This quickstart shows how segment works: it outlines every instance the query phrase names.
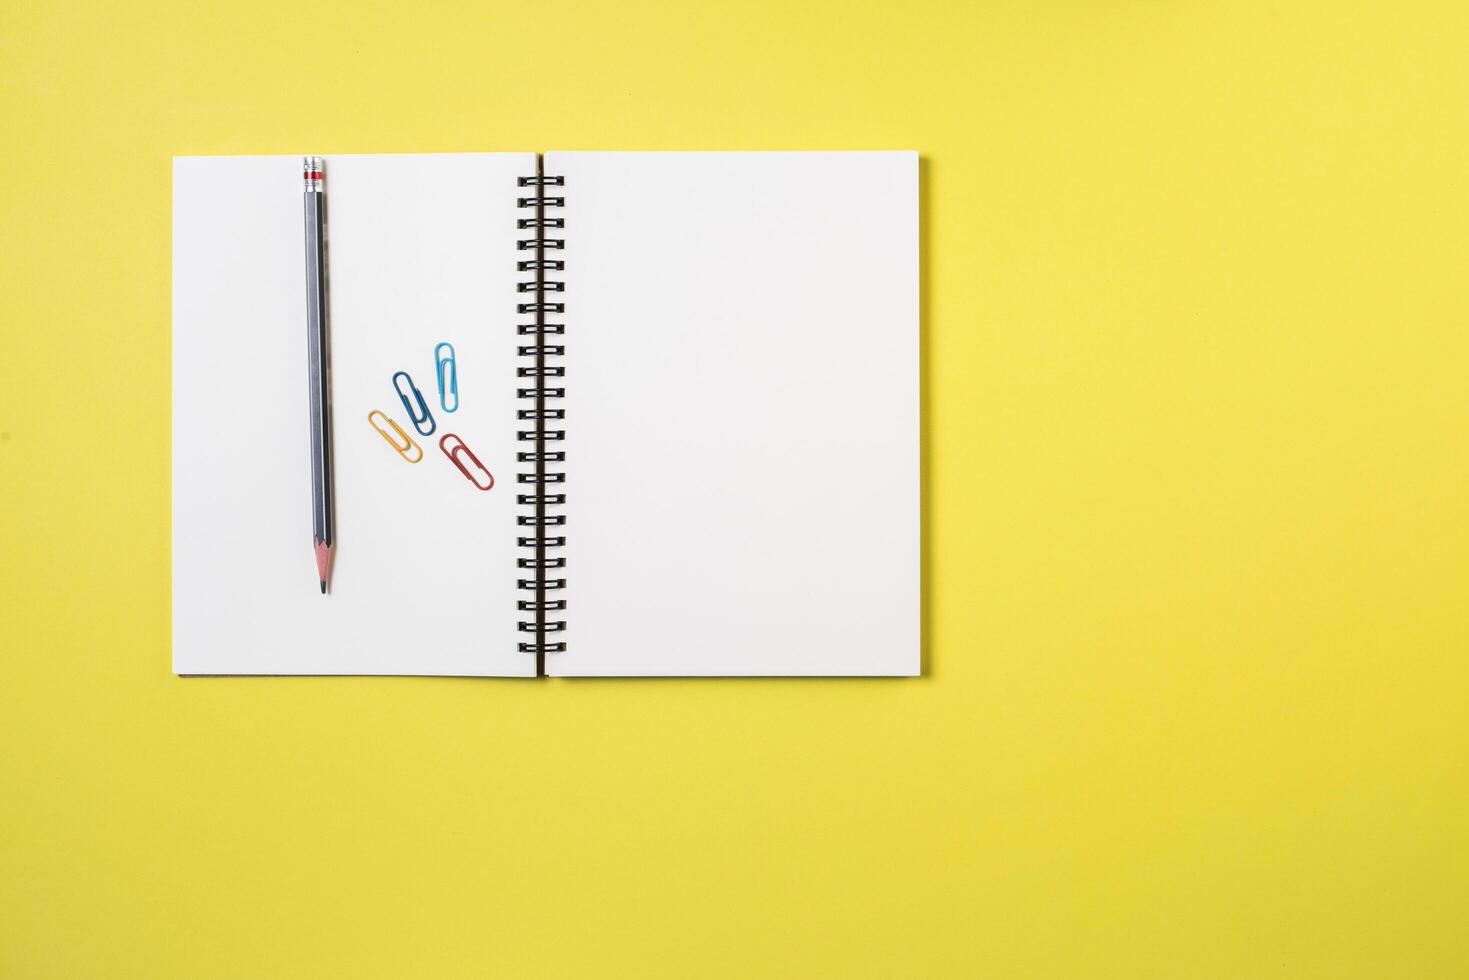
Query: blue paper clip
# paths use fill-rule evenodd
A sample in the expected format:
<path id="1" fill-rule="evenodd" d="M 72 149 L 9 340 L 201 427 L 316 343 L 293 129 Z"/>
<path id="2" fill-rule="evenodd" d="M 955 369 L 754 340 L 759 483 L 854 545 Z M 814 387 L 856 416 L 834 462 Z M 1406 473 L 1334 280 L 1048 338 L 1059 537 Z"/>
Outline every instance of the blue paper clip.
<path id="1" fill-rule="evenodd" d="M 457 387 L 457 375 L 454 346 L 447 342 L 441 342 L 434 347 L 438 391 L 440 404 L 444 412 L 451 413 L 456 412 L 459 402 Z M 449 352 L 447 357 L 441 356 L 439 351 L 446 347 Z M 453 403 L 451 408 L 448 399 L 452 395 Z"/>
<path id="2" fill-rule="evenodd" d="M 394 387 L 414 428 L 420 435 L 429 436 L 436 430 L 436 424 L 419 389 L 414 385 L 408 372 L 398 371 L 392 377 Z M 399 383 L 400 378 L 405 379 L 412 394 L 417 403 L 417 411 Z"/>

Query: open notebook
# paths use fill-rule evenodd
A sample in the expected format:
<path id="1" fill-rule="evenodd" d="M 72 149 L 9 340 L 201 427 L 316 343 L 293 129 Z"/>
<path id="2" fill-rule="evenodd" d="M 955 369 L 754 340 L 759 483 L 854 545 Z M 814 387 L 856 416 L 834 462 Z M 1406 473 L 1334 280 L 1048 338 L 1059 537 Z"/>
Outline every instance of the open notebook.
<path id="1" fill-rule="evenodd" d="M 312 559 L 301 156 L 189 157 L 174 160 L 173 269 L 173 668 L 179 674 L 670 675 L 909 675 L 919 673 L 918 174 L 914 152 L 688 153 L 557 152 L 325 156 L 336 549 L 329 594 L 321 596 Z M 416 431 L 393 380 L 405 371 L 434 419 Z M 439 439 L 456 434 L 480 466 L 462 470 Z M 422 452 L 405 451 L 388 418 Z"/>

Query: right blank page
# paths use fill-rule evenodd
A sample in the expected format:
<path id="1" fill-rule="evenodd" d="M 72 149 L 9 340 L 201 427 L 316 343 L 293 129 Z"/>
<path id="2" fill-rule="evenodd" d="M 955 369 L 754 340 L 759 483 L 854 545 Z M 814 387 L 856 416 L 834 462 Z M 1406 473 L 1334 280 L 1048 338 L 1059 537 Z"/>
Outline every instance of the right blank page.
<path id="1" fill-rule="evenodd" d="M 554 675 L 910 675 L 919 673 L 918 170 L 914 152 L 690 153 L 552 152 L 545 157 L 545 173 L 562 177 L 565 226 L 547 235 L 565 239 L 565 270 L 546 277 L 565 281 L 565 338 L 565 388 L 566 429 L 566 591 L 565 651 L 547 657 Z"/>

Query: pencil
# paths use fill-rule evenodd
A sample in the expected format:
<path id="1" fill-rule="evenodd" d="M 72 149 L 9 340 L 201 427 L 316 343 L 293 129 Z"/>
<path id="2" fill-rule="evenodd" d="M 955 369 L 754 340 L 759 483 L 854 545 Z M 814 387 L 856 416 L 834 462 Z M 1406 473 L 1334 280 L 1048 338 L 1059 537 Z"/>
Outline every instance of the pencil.
<path id="1" fill-rule="evenodd" d="M 313 517 L 313 548 L 322 594 L 326 593 L 334 542 L 333 524 L 329 378 L 327 335 L 327 283 L 323 162 L 320 156 L 306 156 L 303 162 L 309 387 L 309 400 Z"/>

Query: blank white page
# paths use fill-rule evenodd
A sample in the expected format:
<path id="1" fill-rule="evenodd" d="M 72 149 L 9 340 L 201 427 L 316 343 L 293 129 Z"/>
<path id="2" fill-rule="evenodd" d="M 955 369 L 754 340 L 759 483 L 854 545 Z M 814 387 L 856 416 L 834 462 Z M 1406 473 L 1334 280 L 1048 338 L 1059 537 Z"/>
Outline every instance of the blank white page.
<path id="1" fill-rule="evenodd" d="M 919 672 L 918 173 L 913 152 L 731 153 L 552 153 L 546 154 L 545 173 L 565 176 L 564 230 L 565 292 L 567 567 L 566 651 L 548 656 L 548 671 L 560 675 L 911 675 Z"/>
<path id="2" fill-rule="evenodd" d="M 177 158 L 174 163 L 173 314 L 173 667 L 180 674 L 411 674 L 524 675 L 534 672 L 534 657 L 517 652 L 515 505 L 515 281 L 516 176 L 534 173 L 534 153 L 326 157 L 336 544 L 330 595 L 320 595 L 312 551 L 303 204 L 300 157 Z M 390 381 L 394 371 L 407 370 L 436 418 L 436 432 L 425 438 L 414 432 Z M 489 492 L 477 492 L 441 451 L 438 440 L 457 433 L 496 478 Z M 454 414 L 440 410 L 433 349 L 440 340 L 455 346 L 460 403 Z M 398 421 L 423 449 L 421 462 L 405 463 L 367 422 L 373 408 Z"/>

